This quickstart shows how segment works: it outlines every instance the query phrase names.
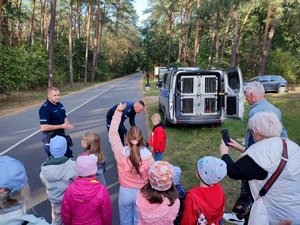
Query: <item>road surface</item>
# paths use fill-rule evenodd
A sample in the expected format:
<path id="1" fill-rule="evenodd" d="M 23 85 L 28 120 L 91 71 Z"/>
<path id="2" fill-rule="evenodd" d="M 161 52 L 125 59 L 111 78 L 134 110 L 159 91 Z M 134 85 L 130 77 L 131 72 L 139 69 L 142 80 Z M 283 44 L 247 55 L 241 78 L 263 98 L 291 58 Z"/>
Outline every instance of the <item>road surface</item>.
<path id="1" fill-rule="evenodd" d="M 143 86 L 142 79 L 142 73 L 137 73 L 132 75 L 124 77 L 108 82 L 62 97 L 61 101 L 65 106 L 70 122 L 75 125 L 75 129 L 66 132 L 72 136 L 74 146 L 71 148 L 76 158 L 82 150 L 80 143 L 82 135 L 88 131 L 92 131 L 100 133 L 102 141 L 102 146 L 105 151 L 107 169 L 105 175 L 113 206 L 113 225 L 119 225 L 119 219 L 117 203 L 119 185 L 118 180 L 116 164 L 108 141 L 108 137 L 106 127 L 106 113 L 110 107 L 124 100 L 133 101 L 142 99 L 142 90 Z M 51 222 L 51 211 L 50 206 L 45 189 L 39 178 L 40 166 L 45 160 L 47 156 L 43 149 L 41 141 L 41 132 L 39 128 L 39 120 L 38 111 L 40 106 L 32 107 L 25 111 L 9 116 L 4 116 L 0 117 L 0 155 L 8 155 L 17 159 L 24 163 L 27 172 L 32 199 L 29 203 L 28 206 L 34 214 L 44 217 L 49 222 Z M 136 115 L 136 123 L 142 130 L 146 138 L 148 137 L 146 125 L 145 113 L 141 113 Z M 126 127 L 130 127 L 128 121 L 126 121 Z"/>

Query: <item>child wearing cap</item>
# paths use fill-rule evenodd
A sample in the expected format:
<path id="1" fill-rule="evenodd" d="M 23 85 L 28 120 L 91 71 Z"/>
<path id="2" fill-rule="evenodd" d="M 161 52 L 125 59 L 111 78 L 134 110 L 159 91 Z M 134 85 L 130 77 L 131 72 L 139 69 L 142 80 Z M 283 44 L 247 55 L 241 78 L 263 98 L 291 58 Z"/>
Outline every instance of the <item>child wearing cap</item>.
<path id="1" fill-rule="evenodd" d="M 66 157 L 65 154 L 67 150 L 67 141 L 65 137 L 57 135 L 50 139 L 50 147 L 49 147 L 51 155 L 41 166 L 40 178 L 46 187 L 47 194 L 50 202 L 51 202 L 52 214 L 52 225 L 59 225 L 63 224 L 61 217 L 61 205 L 64 193 L 66 189 L 75 179 L 77 175 L 75 168 L 75 161 L 71 158 Z"/>
<path id="2" fill-rule="evenodd" d="M 184 187 L 180 182 L 181 171 L 180 167 L 176 166 L 173 166 L 174 174 L 174 184 L 177 191 L 180 203 L 180 206 L 178 214 L 175 220 L 174 221 L 174 225 L 180 225 L 180 220 L 181 222 L 182 215 L 184 208 L 184 203 L 186 196 L 186 191 Z"/>
<path id="3" fill-rule="evenodd" d="M 137 196 L 136 205 L 137 203 L 137 210 L 139 214 L 139 218 L 138 225 L 172 225 L 178 213 L 180 204 L 178 197 L 178 194 L 174 185 L 174 172 L 173 168 L 171 164 L 165 161 L 157 161 L 150 166 L 148 173 L 149 181 L 140 191 Z"/>
<path id="4" fill-rule="evenodd" d="M 44 218 L 38 218 L 30 214 L 26 214 L 26 207 L 25 203 L 29 196 L 27 196 L 28 192 L 27 187 L 27 177 L 25 169 L 23 163 L 11 157 L 7 156 L 0 156 L 0 225 L 15 224 L 19 224 L 42 225 L 49 225 Z"/>
<path id="5" fill-rule="evenodd" d="M 65 192 L 63 199 L 62 206 L 62 218 L 65 225 L 112 225 L 112 206 L 109 195 L 108 191 L 104 185 L 96 179 L 97 165 L 98 158 L 94 154 L 87 156 L 80 156 L 77 158 L 75 167 L 77 172 L 78 176 L 73 183 L 69 186 Z"/>
<path id="6" fill-rule="evenodd" d="M 149 145 L 150 147 L 151 145 L 154 156 L 155 161 L 158 161 L 163 160 L 163 152 L 165 151 L 166 145 L 166 134 L 164 125 L 161 122 L 161 116 L 157 113 L 156 113 L 152 115 L 151 119 L 153 126 L 154 126 L 149 138 Z"/>
<path id="7" fill-rule="evenodd" d="M 206 156 L 197 161 L 197 174 L 200 180 L 200 185 L 188 191 L 184 206 L 183 217 L 182 215 L 181 225 L 189 225 L 193 224 L 202 225 L 210 225 L 214 224 L 217 225 L 221 224 L 224 211 L 225 203 L 225 195 L 223 190 L 220 184 L 217 184 L 227 175 L 227 168 L 226 164 L 223 160 L 210 156 Z"/>

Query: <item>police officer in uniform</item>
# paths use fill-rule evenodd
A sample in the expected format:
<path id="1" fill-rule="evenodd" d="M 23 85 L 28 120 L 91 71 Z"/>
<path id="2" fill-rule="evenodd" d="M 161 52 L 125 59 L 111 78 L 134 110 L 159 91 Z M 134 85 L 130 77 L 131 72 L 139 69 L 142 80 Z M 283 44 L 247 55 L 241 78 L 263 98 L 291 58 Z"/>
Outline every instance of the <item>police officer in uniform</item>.
<path id="1" fill-rule="evenodd" d="M 46 153 L 51 156 L 49 148 L 50 137 L 51 138 L 55 136 L 58 135 L 66 137 L 65 129 L 73 129 L 74 127 L 68 120 L 64 106 L 59 102 L 60 98 L 60 92 L 57 87 L 51 86 L 53 87 L 48 87 L 47 92 L 47 96 L 48 98 L 39 109 L 40 127 L 43 132 L 43 136 L 42 140 Z M 69 141 L 67 150 L 65 156 L 69 157 L 69 158 L 73 157 L 70 148 L 70 141 Z"/>
<path id="2" fill-rule="evenodd" d="M 119 127 L 118 132 L 121 140 L 124 146 L 124 141 L 127 130 L 124 125 L 124 123 L 127 118 L 129 118 L 129 122 L 131 126 L 135 126 L 135 116 L 136 114 L 141 112 L 144 111 L 145 104 L 144 103 L 141 99 L 140 101 L 132 102 L 123 102 L 126 103 L 126 108 L 123 110 Z M 108 131 L 115 111 L 118 106 L 118 104 L 116 104 L 116 105 L 109 109 L 107 113 L 106 119 L 107 125 L 106 124 Z"/>

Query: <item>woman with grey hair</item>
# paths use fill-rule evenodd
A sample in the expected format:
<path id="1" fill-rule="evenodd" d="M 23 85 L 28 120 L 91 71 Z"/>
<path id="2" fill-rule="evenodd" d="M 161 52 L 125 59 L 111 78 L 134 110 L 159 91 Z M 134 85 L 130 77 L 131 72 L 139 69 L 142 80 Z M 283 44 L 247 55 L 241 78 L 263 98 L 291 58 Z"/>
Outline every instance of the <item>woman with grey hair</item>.
<path id="1" fill-rule="evenodd" d="M 280 136 L 282 130 L 282 126 L 278 118 L 275 114 L 267 112 L 257 112 L 249 121 L 248 128 L 253 136 L 255 143 L 249 147 L 246 152 L 244 147 L 232 139 L 228 146 L 241 152 L 241 158 L 234 162 L 229 155 L 229 149 L 223 142 L 220 146 L 220 151 L 222 158 L 227 164 L 227 173 L 230 178 L 237 180 L 243 179 L 248 181 L 253 199 L 256 200 L 259 198 L 259 192 L 276 170 L 282 159 L 283 146 L 283 142 Z M 300 147 L 295 143 L 290 140 L 285 139 L 287 146 L 287 163 L 277 179 L 265 195 L 261 199 L 266 209 L 265 215 L 269 221 L 267 224 L 274 225 L 287 218 L 291 219 L 293 224 L 300 224 L 300 154 Z M 252 225 L 251 221 L 256 219 L 250 212 L 249 225 Z M 266 223 L 261 222 L 260 225 L 264 225 Z"/>

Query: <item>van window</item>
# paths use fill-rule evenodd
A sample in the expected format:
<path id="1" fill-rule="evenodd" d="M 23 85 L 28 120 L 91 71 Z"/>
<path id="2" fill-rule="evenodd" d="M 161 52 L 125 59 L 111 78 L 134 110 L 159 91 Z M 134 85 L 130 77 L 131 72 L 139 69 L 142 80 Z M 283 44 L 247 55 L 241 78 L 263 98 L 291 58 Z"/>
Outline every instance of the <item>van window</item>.
<path id="1" fill-rule="evenodd" d="M 228 83 L 229 87 L 233 90 L 238 90 L 240 89 L 240 85 L 239 74 L 236 72 L 231 72 L 233 73 L 228 73 Z"/>

